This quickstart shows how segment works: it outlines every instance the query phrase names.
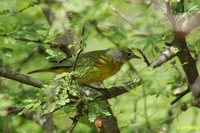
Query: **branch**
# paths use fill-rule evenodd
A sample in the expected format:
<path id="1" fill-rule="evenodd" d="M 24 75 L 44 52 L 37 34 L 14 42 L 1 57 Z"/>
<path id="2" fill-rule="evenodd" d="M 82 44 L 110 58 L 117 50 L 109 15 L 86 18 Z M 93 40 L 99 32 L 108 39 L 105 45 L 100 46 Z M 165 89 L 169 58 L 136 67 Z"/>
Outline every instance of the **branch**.
<path id="1" fill-rule="evenodd" d="M 159 0 L 152 0 L 150 1 L 154 4 L 155 8 L 159 9 L 160 10 L 165 14 L 166 14 L 167 10 L 166 12 L 166 8 L 165 5 L 160 3 L 160 2 L 157 1 Z"/>
<path id="2" fill-rule="evenodd" d="M 9 34 L 0 34 L 0 36 L 5 37 L 9 37 L 18 41 L 26 42 L 30 42 L 35 43 L 43 44 L 54 45 L 52 46 L 56 45 L 60 45 L 59 44 L 55 44 L 50 42 L 45 42 L 41 40 L 34 40 L 26 38 L 21 38 L 13 36 Z"/>
<path id="3" fill-rule="evenodd" d="M 35 111 L 29 110 L 25 112 L 23 112 L 21 116 L 27 119 L 31 120 L 35 122 L 43 128 L 46 132 L 55 130 L 57 128 L 55 124 L 53 122 L 52 118 L 52 114 L 47 114 L 41 117 L 43 118 L 39 119 L 35 119 L 37 115 Z M 18 115 L 23 109 L 18 108 L 14 107 L 9 107 L 7 110 L 7 115 Z"/>
<path id="4" fill-rule="evenodd" d="M 193 59 L 189 50 L 187 46 L 186 39 L 184 35 L 178 32 L 177 32 L 175 36 L 175 40 L 176 44 L 175 45 L 179 48 L 180 52 L 177 54 L 180 61 L 182 65 L 182 67 L 186 75 L 187 79 L 189 83 L 189 85 L 190 85 L 195 82 L 195 81 L 199 74 L 197 68 L 195 60 Z"/>
<path id="5" fill-rule="evenodd" d="M 93 100 L 90 102 L 94 102 L 96 100 L 105 100 L 116 97 L 127 92 L 128 92 L 128 88 L 137 86 L 141 84 L 141 80 L 139 79 L 129 81 L 125 82 L 118 86 L 114 86 L 110 88 L 107 89 L 109 90 L 104 89 L 101 91 L 104 91 L 101 96 L 97 97 L 98 98 Z M 23 83 L 37 87 L 41 88 L 43 84 L 43 82 L 39 80 L 20 73 L 8 70 L 4 68 L 0 68 L 0 75 L 7 78 Z M 57 109 L 51 113 L 44 115 L 37 123 L 45 129 L 45 131 L 50 132 L 56 129 L 56 127 L 54 124 L 52 117 L 52 113 L 65 106 L 74 103 L 74 101 L 70 101 L 72 102 L 68 103 Z M 79 120 L 82 115 L 82 110 L 80 114 L 80 110 L 77 110 L 77 115 L 73 118 L 73 122 L 67 133 L 71 133 L 74 129 Z M 25 117 L 32 120 L 34 117 L 35 113 L 31 111 L 27 111 L 29 112 L 24 112 L 23 115 Z M 8 114 L 17 114 L 22 111 L 21 110 L 21 109 L 12 108 L 8 109 L 10 110 Z M 81 106 L 80 109 L 82 109 Z M 116 118 L 113 116 L 112 116 L 112 117 Z M 42 119 L 42 123 L 41 121 Z M 110 122 L 110 119 L 109 120 Z M 115 121 L 116 123 L 116 120 Z"/>
<path id="6" fill-rule="evenodd" d="M 155 60 L 152 64 L 153 67 L 155 68 L 160 66 L 170 60 L 176 56 L 177 56 L 178 52 L 178 49 L 176 47 L 172 46 L 170 47 L 161 54 L 158 58 L 158 59 Z"/>
<path id="7" fill-rule="evenodd" d="M 103 88 L 98 90 L 101 90 L 102 95 L 97 97 L 96 99 L 105 100 L 109 99 L 114 98 L 127 92 L 131 89 L 129 88 L 134 88 L 138 86 L 142 83 L 142 80 L 137 78 L 129 81 L 126 81 L 122 83 L 120 84 L 122 85 L 115 86 L 108 88 Z"/>
<path id="8" fill-rule="evenodd" d="M 160 9 L 163 13 L 164 15 L 168 17 L 171 24 L 174 30 L 174 31 L 178 32 L 182 32 L 186 35 L 187 35 L 192 31 L 197 28 L 200 24 L 200 10 L 193 14 L 192 15 L 190 14 L 184 17 L 183 19 L 179 20 L 175 20 L 175 18 L 171 11 L 169 3 L 169 1 L 167 1 L 166 0 L 165 5 L 163 5 L 156 0 L 151 0 L 153 4 L 154 4 L 156 8 Z M 182 4 L 184 3 L 179 3 Z"/>
<path id="9" fill-rule="evenodd" d="M 151 63 L 150 63 L 145 55 L 142 51 L 141 49 L 137 49 L 144 59 L 144 62 L 148 65 L 146 66 L 150 66 Z"/>
<path id="10" fill-rule="evenodd" d="M 104 100 L 105 100 L 116 97 L 127 92 L 128 92 L 128 88 L 133 87 L 139 86 L 141 83 L 141 79 L 137 79 L 137 78 L 135 79 L 121 83 L 122 84 L 118 86 L 114 86 L 109 88 L 98 88 L 98 90 L 101 90 L 102 94 L 101 96 L 97 97 L 97 99 Z M 20 82 L 21 83 L 29 85 L 40 88 L 42 88 L 43 84 L 43 81 L 40 80 L 26 75 L 21 73 L 9 70 L 4 68 L 0 68 L 0 76 L 3 77 Z M 68 104 L 74 103 L 74 101 L 73 101 Z"/>
<path id="11" fill-rule="evenodd" d="M 113 98 L 123 94 L 129 91 L 129 88 L 135 87 L 140 85 L 142 80 L 137 78 L 135 79 L 121 83 L 122 84 L 118 86 L 114 86 L 109 88 L 98 88 L 98 91 L 100 91 L 102 95 L 98 96 L 95 100 L 105 100 Z M 37 79 L 20 73 L 18 72 L 12 71 L 4 68 L 0 68 L 0 76 L 3 77 L 20 82 L 21 83 L 29 85 L 40 88 L 43 86 L 43 81 Z M 60 107 L 54 111 L 51 112 L 54 112 L 69 104 L 73 104 L 76 102 L 72 101 L 66 104 L 61 107 Z"/>
<path id="12" fill-rule="evenodd" d="M 95 21 L 91 21 L 90 24 L 93 25 L 97 33 L 98 33 L 103 37 L 105 38 L 116 46 L 118 47 L 121 45 L 113 39 L 106 35 L 105 35 L 103 31 L 100 30 L 102 29 L 100 29 Z"/>
<path id="13" fill-rule="evenodd" d="M 177 31 L 179 27 L 178 26 L 174 16 L 172 13 L 170 6 L 170 4 L 168 0 L 166 0 L 165 4 L 166 12 L 167 13 L 164 13 L 168 18 L 174 31 Z"/>
<path id="14" fill-rule="evenodd" d="M 12 15 L 16 15 L 20 13 L 21 13 L 26 10 L 39 4 L 39 1 L 33 1 L 35 2 L 30 2 L 28 6 L 21 9 L 17 11 L 12 13 Z"/>
<path id="15" fill-rule="evenodd" d="M 102 101 L 99 104 L 103 105 L 105 108 L 110 114 L 111 115 L 106 116 L 102 117 L 104 116 L 99 116 L 95 119 L 94 123 L 97 130 L 97 133 L 120 133 L 119 127 L 117 123 L 117 120 L 113 113 L 108 101 L 106 100 Z"/>
<path id="16" fill-rule="evenodd" d="M 4 68 L 0 68 L 0 76 L 3 77 L 17 81 L 24 84 L 30 85 L 35 87 L 42 88 L 43 84 L 43 81 L 40 80 L 29 76 L 24 74 L 22 74 L 18 72 L 12 71 Z"/>
<path id="17" fill-rule="evenodd" d="M 22 110 L 23 112 L 23 109 L 14 107 L 9 107 L 7 110 L 7 115 L 18 115 Z M 28 119 L 33 120 L 34 116 L 36 113 L 36 112 L 29 110 L 31 111 L 27 111 L 23 113 L 22 112 L 22 116 Z"/>
<path id="18" fill-rule="evenodd" d="M 12 71 L 4 68 L 0 68 L 0 76 L 3 77 L 17 81 L 24 84 L 30 85 L 35 87 L 42 88 L 43 84 L 43 81 L 37 79 L 20 73 L 18 72 Z M 35 122 L 37 123 L 47 132 L 51 132 L 56 129 L 56 127 L 53 121 L 52 117 L 53 117 L 51 113 L 44 115 L 42 118 Z M 28 111 L 21 114 L 26 118 L 27 118 L 31 120 L 34 120 L 35 112 L 33 111 Z M 22 109 L 12 108 L 8 108 L 8 115 L 12 115 L 17 114 L 22 111 Z"/>
<path id="19" fill-rule="evenodd" d="M 173 14 L 172 13 L 170 7 L 169 1 L 167 0 L 166 0 L 164 4 L 162 4 L 159 2 L 157 1 L 159 0 L 151 0 L 151 1 L 157 9 L 161 10 L 163 13 L 169 20 L 174 31 L 177 31 L 177 24 Z"/>
<path id="20" fill-rule="evenodd" d="M 192 93 L 196 98 L 200 97 L 200 76 L 198 76 L 198 77 L 193 84 L 190 85 L 190 89 Z"/>
<path id="21" fill-rule="evenodd" d="M 53 114 L 51 113 L 49 113 L 43 116 L 42 117 L 39 121 L 39 123 L 45 131 L 47 133 L 51 133 L 58 128 L 56 126 L 54 123 L 53 118 Z"/>
<path id="22" fill-rule="evenodd" d="M 74 40 L 74 35 L 72 35 L 72 33 L 70 29 L 64 29 L 64 32 L 59 36 L 58 37 L 56 41 L 57 44 L 60 44 L 58 45 L 54 45 L 54 47 L 57 47 L 64 53 L 69 57 L 73 56 L 71 51 L 68 47 L 68 44 L 72 43 L 74 41 L 73 38 Z M 42 9 L 43 13 L 47 20 L 49 24 L 50 25 L 52 26 L 57 18 L 56 14 L 58 14 L 58 11 L 53 9 L 54 8 L 48 7 L 48 4 L 49 4 L 53 1 L 56 1 L 54 0 L 46 0 L 45 3 L 47 6 L 43 6 Z M 61 2 L 61 5 L 67 3 L 67 0 L 63 0 L 58 2 Z M 63 19 L 67 19 L 67 17 L 63 17 Z M 65 25 L 65 23 L 61 23 L 61 25 Z M 66 22 L 67 20 L 66 21 L 62 21 L 62 22 Z M 42 3 L 42 0 L 38 0 L 41 1 Z M 64 9 L 63 11 L 65 12 Z"/>
<path id="23" fill-rule="evenodd" d="M 94 99 L 89 102 L 93 102 L 97 100 L 107 100 L 112 98 L 116 98 L 118 96 L 128 92 L 131 89 L 129 88 L 134 88 L 138 86 L 142 83 L 142 80 L 137 78 L 134 79 L 129 81 L 125 81 L 120 84 L 121 85 L 111 87 L 109 88 L 104 88 L 96 87 L 85 84 L 82 86 L 84 86 L 94 89 L 102 94 L 98 96 Z M 53 113 L 62 108 L 66 106 L 67 105 L 74 104 L 77 102 L 73 101 L 68 102 L 70 103 L 66 103 L 66 104 L 59 107 L 53 110 L 52 113 Z M 88 94 L 85 94 L 85 96 L 88 96 Z"/>
<path id="24" fill-rule="evenodd" d="M 135 28 L 136 27 L 125 15 L 112 5 L 110 5 L 110 8 L 124 20 L 128 23 L 133 27 Z"/>
<path id="25" fill-rule="evenodd" d="M 78 51 L 76 55 L 76 57 L 75 61 L 73 65 L 73 71 L 77 70 L 76 69 L 77 63 L 81 53 L 82 53 L 83 49 L 83 47 L 81 47 Z"/>
<path id="26" fill-rule="evenodd" d="M 82 115 L 82 110 L 84 105 L 83 104 L 79 104 L 81 105 L 77 106 L 77 111 L 76 115 L 72 118 L 71 118 L 73 122 L 72 123 L 72 124 L 69 129 L 68 129 L 66 133 L 72 133 L 78 122 L 80 118 L 83 114 Z"/>
<path id="27" fill-rule="evenodd" d="M 171 105 L 175 104 L 177 102 L 184 96 L 190 92 L 190 89 L 189 88 L 184 91 L 178 94 L 177 93 L 177 97 L 171 102 Z"/>
<path id="28" fill-rule="evenodd" d="M 181 28 L 181 31 L 185 33 L 185 35 L 189 34 L 190 32 L 197 28 L 200 24 L 200 10 L 195 13 L 195 14 L 184 17 L 184 19 L 183 19 L 178 22 Z"/>
<path id="29" fill-rule="evenodd" d="M 29 54 L 29 55 L 26 56 L 25 59 L 24 59 L 20 62 L 19 67 L 15 70 L 19 72 L 24 65 L 26 63 L 31 60 L 31 59 L 38 51 L 42 49 L 40 44 L 39 46 L 32 50 Z"/>
<path id="30" fill-rule="evenodd" d="M 197 68 L 195 60 L 192 58 L 191 54 L 187 45 L 186 39 L 186 35 L 190 32 L 195 28 L 200 25 L 199 23 L 200 17 L 200 11 L 198 11 L 195 15 L 191 17 L 187 17 L 185 20 L 179 21 L 175 20 L 174 16 L 171 11 L 169 3 L 169 1 L 166 1 L 166 12 L 167 13 L 163 12 L 168 18 L 173 28 L 175 36 L 173 46 L 179 48 L 179 52 L 177 54 L 178 58 L 180 61 L 182 65 L 182 67 L 186 75 L 188 82 L 189 86 L 193 84 L 197 78 L 199 74 Z M 177 97 L 178 100 L 182 98 L 185 94 L 189 93 L 187 91 L 189 90 L 185 90 L 182 94 Z M 151 0 L 157 2 L 156 4 L 158 5 L 158 3 L 157 0 Z M 193 22 L 192 26 L 189 25 Z M 172 105 L 174 102 L 174 101 L 172 101 Z M 196 97 L 194 94 L 193 95 Z M 175 100 L 176 103 L 176 98 Z M 180 4 L 182 4 L 181 2 Z M 190 90 L 191 92 L 191 89 Z"/>

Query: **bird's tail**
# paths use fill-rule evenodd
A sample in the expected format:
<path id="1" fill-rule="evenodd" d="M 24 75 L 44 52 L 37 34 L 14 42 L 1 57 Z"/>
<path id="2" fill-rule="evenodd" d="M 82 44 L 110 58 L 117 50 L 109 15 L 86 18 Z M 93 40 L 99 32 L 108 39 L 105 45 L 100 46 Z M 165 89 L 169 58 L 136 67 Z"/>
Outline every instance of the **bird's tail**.
<path id="1" fill-rule="evenodd" d="M 43 69 L 34 70 L 29 72 L 27 73 L 30 74 L 42 72 L 50 72 L 52 71 L 48 68 L 45 68 Z"/>
<path id="2" fill-rule="evenodd" d="M 66 66 L 67 67 L 63 66 L 55 66 L 57 67 L 46 68 L 35 70 L 28 72 L 28 74 L 38 73 L 43 72 L 48 72 L 59 73 L 57 74 L 69 71 L 69 68 Z"/>

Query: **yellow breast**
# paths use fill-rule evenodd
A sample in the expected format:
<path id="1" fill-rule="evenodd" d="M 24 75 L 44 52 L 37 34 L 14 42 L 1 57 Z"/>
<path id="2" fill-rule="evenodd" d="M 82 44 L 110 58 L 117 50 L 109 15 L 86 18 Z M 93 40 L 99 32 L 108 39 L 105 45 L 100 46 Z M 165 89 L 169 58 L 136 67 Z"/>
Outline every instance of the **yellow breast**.
<path id="1" fill-rule="evenodd" d="M 93 67 L 85 74 L 81 77 L 80 76 L 77 80 L 82 83 L 90 83 L 99 82 L 104 80 L 111 76 L 112 76 L 117 73 L 120 69 L 121 65 L 115 62 L 111 59 L 107 58 L 103 56 L 102 56 L 98 59 L 97 63 L 95 63 L 94 67 Z"/>

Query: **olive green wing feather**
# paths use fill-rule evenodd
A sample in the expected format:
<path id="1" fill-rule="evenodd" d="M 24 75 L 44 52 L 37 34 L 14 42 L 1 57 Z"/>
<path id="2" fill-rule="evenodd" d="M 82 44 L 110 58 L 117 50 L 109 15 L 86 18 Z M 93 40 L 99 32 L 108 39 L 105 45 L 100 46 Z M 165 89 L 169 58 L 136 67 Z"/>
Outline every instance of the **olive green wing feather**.
<path id="1" fill-rule="evenodd" d="M 93 67 L 95 65 L 102 65 L 106 63 L 109 63 L 110 59 L 110 58 L 106 53 L 107 50 L 96 50 L 98 51 L 93 51 L 82 54 L 80 56 L 78 59 L 76 66 L 77 67 L 84 67 L 84 65 L 90 65 L 88 66 Z M 27 73 L 30 74 L 42 72 L 50 72 L 59 73 L 72 71 L 72 67 L 74 66 L 74 62 L 70 61 L 66 59 L 62 59 L 64 60 L 59 61 L 59 63 L 53 63 L 55 64 L 51 67 L 42 69 L 35 70 Z M 86 63 L 87 62 L 89 63 Z"/>

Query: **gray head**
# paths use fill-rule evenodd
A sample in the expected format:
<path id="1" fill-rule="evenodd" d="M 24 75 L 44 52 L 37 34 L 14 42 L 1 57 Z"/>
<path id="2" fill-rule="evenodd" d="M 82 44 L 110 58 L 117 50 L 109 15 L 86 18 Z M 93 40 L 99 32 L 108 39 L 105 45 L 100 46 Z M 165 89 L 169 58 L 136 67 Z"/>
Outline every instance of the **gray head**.
<path id="1" fill-rule="evenodd" d="M 137 58 L 140 59 L 140 57 L 134 54 L 132 50 L 128 48 L 117 48 L 115 49 L 109 49 L 108 51 L 109 55 L 111 55 L 114 61 L 118 62 L 118 63 L 122 64 L 127 61 L 133 58 Z"/>

